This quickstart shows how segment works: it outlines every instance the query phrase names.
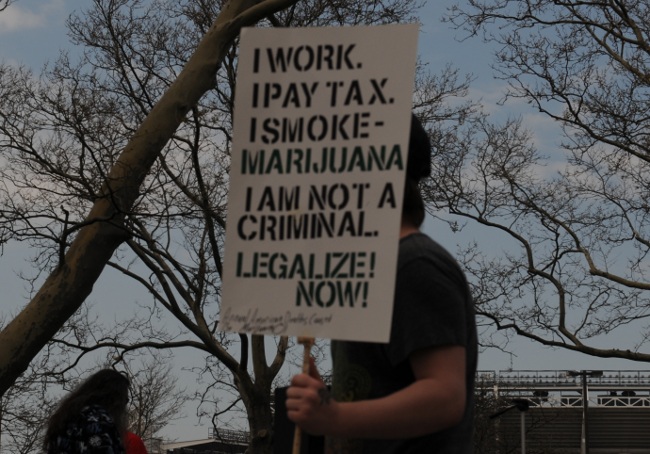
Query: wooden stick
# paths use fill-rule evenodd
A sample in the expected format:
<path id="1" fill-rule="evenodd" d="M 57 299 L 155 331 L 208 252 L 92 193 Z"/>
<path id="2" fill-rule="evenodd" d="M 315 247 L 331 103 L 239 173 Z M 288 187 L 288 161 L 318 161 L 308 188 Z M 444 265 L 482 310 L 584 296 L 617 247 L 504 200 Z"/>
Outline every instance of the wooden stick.
<path id="1" fill-rule="evenodd" d="M 306 337 L 298 337 L 297 342 L 303 345 L 304 349 L 303 357 L 302 370 L 303 373 L 309 374 L 310 364 L 311 348 L 314 343 L 314 338 Z M 293 449 L 292 454 L 300 454 L 301 446 L 301 432 L 300 427 L 296 426 L 294 432 Z"/>

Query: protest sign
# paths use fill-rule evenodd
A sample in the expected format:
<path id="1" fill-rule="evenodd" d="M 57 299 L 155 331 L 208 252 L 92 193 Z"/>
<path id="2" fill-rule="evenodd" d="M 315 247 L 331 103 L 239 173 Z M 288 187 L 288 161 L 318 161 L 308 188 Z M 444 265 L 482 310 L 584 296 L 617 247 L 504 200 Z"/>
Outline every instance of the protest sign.
<path id="1" fill-rule="evenodd" d="M 386 342 L 390 334 L 401 208 L 411 115 L 418 28 L 415 24 L 360 27 L 273 29 L 243 29 L 241 38 L 236 91 L 220 331 Z"/>

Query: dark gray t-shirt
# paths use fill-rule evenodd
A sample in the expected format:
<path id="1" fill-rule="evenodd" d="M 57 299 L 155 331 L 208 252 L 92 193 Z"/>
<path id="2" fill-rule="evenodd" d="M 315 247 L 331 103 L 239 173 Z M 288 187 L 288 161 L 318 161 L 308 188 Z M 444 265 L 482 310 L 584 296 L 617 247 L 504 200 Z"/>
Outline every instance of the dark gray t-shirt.
<path id="1" fill-rule="evenodd" d="M 444 431 L 416 438 L 396 440 L 354 440 L 328 439 L 328 452 L 342 454 L 351 453 L 394 454 L 423 453 L 450 454 L 468 454 L 473 452 L 472 439 L 473 388 L 477 357 L 477 339 L 473 303 L 465 277 L 457 263 L 445 249 L 424 234 L 418 233 L 401 239 L 400 244 L 393 316 L 390 340 L 389 344 L 332 341 L 333 368 L 332 391 L 334 398 L 340 401 L 350 401 L 376 398 L 388 395 L 411 384 L 414 378 L 408 359 L 413 352 L 428 347 L 459 345 L 465 347 L 467 354 L 466 377 L 467 401 L 464 419 L 459 425 Z"/>

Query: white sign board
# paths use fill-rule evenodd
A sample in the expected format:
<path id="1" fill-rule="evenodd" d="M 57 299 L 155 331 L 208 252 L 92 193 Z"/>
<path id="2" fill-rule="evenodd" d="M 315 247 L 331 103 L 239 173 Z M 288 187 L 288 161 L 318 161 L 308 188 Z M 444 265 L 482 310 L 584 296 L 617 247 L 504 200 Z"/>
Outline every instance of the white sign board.
<path id="1" fill-rule="evenodd" d="M 251 333 L 386 342 L 390 334 L 402 198 L 410 127 L 418 25 L 388 25 L 365 27 L 268 29 L 252 28 L 242 30 L 235 101 L 234 128 L 227 221 L 220 330 Z"/>

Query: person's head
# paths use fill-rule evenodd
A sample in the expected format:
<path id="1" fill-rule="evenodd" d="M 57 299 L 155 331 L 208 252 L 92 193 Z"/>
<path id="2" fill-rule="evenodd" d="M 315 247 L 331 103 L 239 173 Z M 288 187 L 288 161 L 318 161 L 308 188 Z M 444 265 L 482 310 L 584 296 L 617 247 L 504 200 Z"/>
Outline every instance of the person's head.
<path id="1" fill-rule="evenodd" d="M 405 188 L 404 192 L 402 212 L 402 222 L 415 227 L 420 227 L 424 220 L 425 216 L 425 209 L 419 186 L 420 181 L 431 175 L 431 143 L 428 135 L 418 118 L 412 113 L 406 175 Z"/>
<path id="2" fill-rule="evenodd" d="M 44 442 L 47 448 L 48 443 L 65 430 L 67 423 L 75 419 L 84 407 L 91 405 L 98 405 L 104 408 L 112 418 L 119 432 L 125 433 L 128 422 L 127 408 L 129 393 L 129 381 L 126 375 L 112 369 L 101 369 L 82 382 L 64 398 L 60 402 L 54 413 L 50 416 Z"/>

